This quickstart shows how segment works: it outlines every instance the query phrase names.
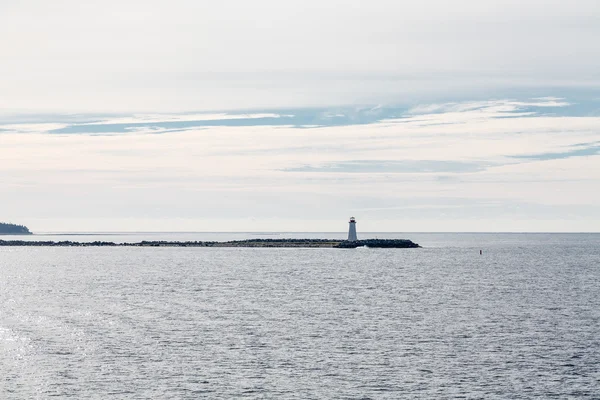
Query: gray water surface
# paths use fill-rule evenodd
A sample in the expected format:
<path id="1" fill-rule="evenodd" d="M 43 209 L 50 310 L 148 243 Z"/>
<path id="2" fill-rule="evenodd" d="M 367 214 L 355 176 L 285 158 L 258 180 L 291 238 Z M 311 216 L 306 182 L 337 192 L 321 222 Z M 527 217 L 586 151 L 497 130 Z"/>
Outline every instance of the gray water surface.
<path id="1" fill-rule="evenodd" d="M 349 249 L 155 248 L 0 248 L 0 399 L 15 399 L 60 397 L 81 399 L 212 398 L 394 398 L 476 398 L 495 399 L 600 398 L 600 235 L 483 235 L 421 234 L 405 236 L 423 245 L 424 249 Z"/>

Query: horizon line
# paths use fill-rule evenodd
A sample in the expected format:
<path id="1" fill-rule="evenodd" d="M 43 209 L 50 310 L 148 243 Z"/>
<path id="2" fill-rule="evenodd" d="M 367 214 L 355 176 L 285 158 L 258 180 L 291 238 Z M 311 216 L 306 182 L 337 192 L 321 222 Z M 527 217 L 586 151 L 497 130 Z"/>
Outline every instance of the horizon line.
<path id="1" fill-rule="evenodd" d="M 1 236 L 15 236 L 50 235 L 105 235 L 109 234 L 118 235 L 141 234 L 163 234 L 167 233 L 174 234 L 196 234 L 219 233 L 239 234 L 243 233 L 256 234 L 280 234 L 291 233 L 295 234 L 302 233 L 317 233 L 346 234 L 346 231 L 50 231 L 46 232 L 34 232 L 28 235 L 0 235 Z M 600 231 L 362 231 L 361 234 L 375 234 L 379 233 L 384 234 L 398 233 L 433 234 L 600 234 Z"/>

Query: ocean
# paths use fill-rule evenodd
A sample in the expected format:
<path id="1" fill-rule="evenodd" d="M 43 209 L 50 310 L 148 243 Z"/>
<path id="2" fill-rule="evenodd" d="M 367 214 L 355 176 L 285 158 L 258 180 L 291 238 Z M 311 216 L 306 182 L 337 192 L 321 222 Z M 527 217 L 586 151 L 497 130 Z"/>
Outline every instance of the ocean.
<path id="1" fill-rule="evenodd" d="M 44 399 L 52 397 L 82 399 L 198 399 L 266 398 L 287 399 L 436 399 L 440 398 L 493 399 L 600 399 L 600 234 L 495 234 L 359 233 L 359 237 L 407 238 L 424 247 L 419 249 L 173 248 L 86 248 L 0 247 L 0 399 Z M 345 234 L 253 233 L 106 234 L 49 234 L 1 239 L 58 240 L 130 242 L 144 240 L 231 240 L 258 237 L 288 237 L 341 238 Z"/>

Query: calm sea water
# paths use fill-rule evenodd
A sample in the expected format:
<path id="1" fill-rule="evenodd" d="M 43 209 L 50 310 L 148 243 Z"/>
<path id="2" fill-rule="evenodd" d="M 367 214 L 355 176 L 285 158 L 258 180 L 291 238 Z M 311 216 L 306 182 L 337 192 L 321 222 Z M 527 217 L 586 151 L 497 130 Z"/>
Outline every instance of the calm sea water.
<path id="1" fill-rule="evenodd" d="M 28 399 L 56 397 L 83 399 L 232 398 L 373 398 L 476 398 L 495 399 L 600 398 L 600 234 L 377 234 L 381 237 L 409 238 L 423 245 L 423 249 L 363 249 L 117 248 L 0 248 L 0 399 Z M 161 240 L 227 240 L 253 236 L 249 234 L 162 234 Z M 90 237 L 94 240 L 134 241 L 150 238 L 140 234 Z M 292 234 L 269 234 L 264 237 L 298 237 Z"/>

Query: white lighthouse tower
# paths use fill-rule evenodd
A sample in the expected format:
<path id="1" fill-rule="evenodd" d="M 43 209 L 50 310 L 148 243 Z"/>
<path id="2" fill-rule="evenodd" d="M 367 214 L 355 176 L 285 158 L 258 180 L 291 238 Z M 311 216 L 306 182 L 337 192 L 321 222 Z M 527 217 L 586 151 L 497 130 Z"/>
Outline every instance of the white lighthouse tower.
<path id="1" fill-rule="evenodd" d="M 356 221 L 354 217 L 351 217 L 349 221 L 349 224 L 348 241 L 357 241 L 356 225 Z"/>

